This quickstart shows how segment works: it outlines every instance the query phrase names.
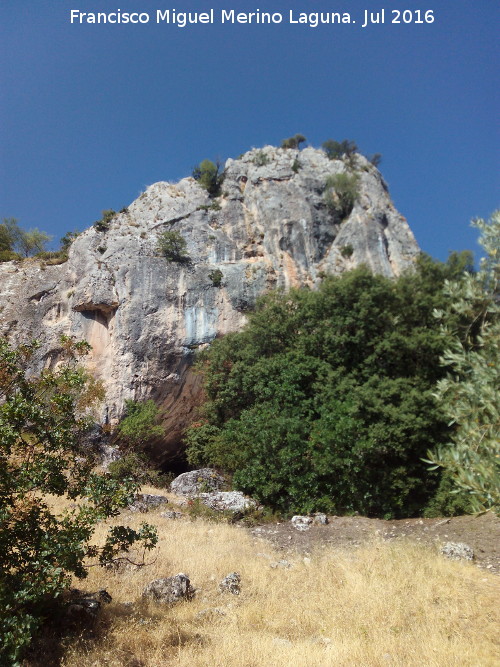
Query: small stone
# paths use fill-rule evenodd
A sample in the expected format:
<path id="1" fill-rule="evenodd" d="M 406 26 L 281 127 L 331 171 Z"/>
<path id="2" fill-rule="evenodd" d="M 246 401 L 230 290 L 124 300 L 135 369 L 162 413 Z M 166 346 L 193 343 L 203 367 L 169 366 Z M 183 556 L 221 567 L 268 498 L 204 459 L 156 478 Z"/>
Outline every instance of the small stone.
<path id="1" fill-rule="evenodd" d="M 291 522 L 295 529 L 299 531 L 305 531 L 309 530 L 313 521 L 312 517 L 306 516 L 297 515 L 292 517 Z"/>
<path id="2" fill-rule="evenodd" d="M 137 512 L 145 513 L 152 509 L 156 508 L 161 505 L 168 503 L 168 499 L 164 496 L 149 494 L 136 494 L 135 498 L 133 502 L 128 508 L 130 511 Z"/>
<path id="3" fill-rule="evenodd" d="M 313 516 L 313 524 L 316 525 L 324 525 L 328 524 L 328 518 L 326 514 L 322 513 L 315 513 Z"/>
<path id="4" fill-rule="evenodd" d="M 292 565 L 289 561 L 285 560 L 281 560 L 270 563 L 270 567 L 274 569 L 288 569 L 292 567 Z"/>
<path id="5" fill-rule="evenodd" d="M 183 513 L 181 512 L 171 511 L 161 512 L 160 515 L 161 517 L 174 520 L 179 519 L 183 517 Z"/>
<path id="6" fill-rule="evenodd" d="M 194 590 L 191 586 L 189 577 L 185 573 L 180 573 L 172 577 L 154 580 L 146 586 L 142 594 L 142 598 L 148 598 L 162 604 L 172 604 L 184 600 L 191 600 L 194 596 Z"/>
<path id="7" fill-rule="evenodd" d="M 276 645 L 283 646 L 291 647 L 292 646 L 292 642 L 290 640 L 276 637 L 277 638 L 273 638 L 272 643 Z"/>
<path id="8" fill-rule="evenodd" d="M 241 585 L 240 587 L 241 578 L 240 573 L 234 572 L 229 574 L 221 581 L 219 585 L 219 589 L 223 592 L 227 592 L 235 595 L 239 595 L 241 591 Z"/>
<path id="9" fill-rule="evenodd" d="M 453 560 L 465 560 L 472 561 L 474 557 L 474 553 L 472 548 L 468 545 L 464 543 L 458 543 L 448 542 L 441 547 L 441 553 L 446 557 Z"/>

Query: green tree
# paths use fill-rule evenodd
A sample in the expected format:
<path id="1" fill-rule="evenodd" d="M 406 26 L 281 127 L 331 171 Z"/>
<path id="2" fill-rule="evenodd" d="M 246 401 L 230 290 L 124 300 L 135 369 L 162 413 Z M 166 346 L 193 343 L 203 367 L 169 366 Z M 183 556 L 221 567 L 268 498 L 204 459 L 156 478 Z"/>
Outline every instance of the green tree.
<path id="1" fill-rule="evenodd" d="M 440 360 L 449 373 L 437 383 L 436 397 L 453 427 L 451 441 L 428 454 L 430 460 L 445 470 L 455 483 L 457 490 L 464 490 L 469 494 L 472 507 L 477 511 L 500 508 L 500 210 L 494 212 L 489 222 L 479 218 L 472 224 L 481 231 L 480 241 L 486 253 L 476 274 L 466 273 L 460 281 L 449 282 L 444 286 L 448 297 L 448 309 L 435 312 L 443 324 L 443 333 L 451 342 Z M 457 327 L 457 318 L 463 323 Z"/>
<path id="2" fill-rule="evenodd" d="M 219 163 L 215 163 L 207 159 L 205 159 L 193 169 L 192 175 L 199 183 L 202 187 L 206 189 L 211 196 L 217 196 L 220 194 L 220 190 L 223 180 L 223 175 L 220 171 L 220 167 Z"/>
<path id="3" fill-rule="evenodd" d="M 301 134 L 297 134 L 292 137 L 283 140 L 281 144 L 281 148 L 288 149 L 300 149 L 300 144 L 306 142 L 307 140 L 305 136 Z"/>
<path id="4" fill-rule="evenodd" d="M 430 443 L 445 443 L 449 430 L 431 392 L 444 371 L 437 363 L 446 346 L 432 311 L 445 303 L 440 288 L 464 263 L 438 264 L 423 256 L 414 269 L 396 280 L 373 275 L 363 267 L 336 277 L 326 277 L 317 291 L 293 290 L 287 294 L 271 293 L 259 301 L 244 330 L 215 341 L 200 356 L 199 365 L 203 373 L 207 400 L 201 418 L 187 432 L 188 457 L 193 464 L 213 464 L 230 471 L 238 488 L 286 512 L 305 512 L 317 509 L 339 512 L 356 511 L 379 516 L 405 516 L 417 514 L 435 494 L 440 475 L 430 478 L 422 458 Z"/>
<path id="5" fill-rule="evenodd" d="M 58 596 L 69 586 L 72 574 L 82 579 L 87 573 L 86 564 L 89 558 L 102 564 L 110 561 L 139 540 L 145 549 L 151 549 L 157 540 L 154 530 L 145 523 L 138 532 L 120 525 L 111 528 L 104 544 L 98 547 L 90 543 L 97 523 L 116 514 L 131 501 L 137 487 L 131 480 L 119 483 L 107 475 L 94 472 L 92 453 L 82 443 L 82 436 L 89 427 L 91 406 L 102 398 L 102 388 L 76 362 L 77 356 L 88 352 L 90 346 L 64 337 L 61 342 L 66 361 L 55 370 L 45 370 L 37 376 L 27 372 L 27 365 L 36 348 L 36 344 L 12 348 L 4 339 L 0 339 L 0 664 L 18 665 L 26 648 Z M 57 514 L 52 511 L 47 498 L 48 494 L 72 500 L 67 510 Z"/>
<path id="6" fill-rule="evenodd" d="M 168 261 L 173 262 L 184 263 L 189 261 L 189 257 L 187 253 L 187 243 L 183 236 L 178 231 L 166 231 L 161 233 L 158 239 L 158 250 Z"/>
<path id="7" fill-rule="evenodd" d="M 60 244 L 61 250 L 66 253 L 70 250 L 69 249 L 74 241 L 81 233 L 77 230 L 72 231 L 68 231 L 60 240 Z"/>
<path id="8" fill-rule="evenodd" d="M 52 238 L 47 234 L 35 228 L 27 231 L 20 228 L 15 218 L 4 218 L 3 222 L 0 226 L 0 251 L 9 252 L 19 252 L 25 257 L 44 251 L 46 243 Z"/>

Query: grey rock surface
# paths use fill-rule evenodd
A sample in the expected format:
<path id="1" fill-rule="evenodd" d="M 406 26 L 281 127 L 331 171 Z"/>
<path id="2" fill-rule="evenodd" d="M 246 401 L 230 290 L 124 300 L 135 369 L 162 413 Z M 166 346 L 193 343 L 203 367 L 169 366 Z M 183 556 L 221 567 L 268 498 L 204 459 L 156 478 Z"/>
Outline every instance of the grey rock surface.
<path id="1" fill-rule="evenodd" d="M 174 494 L 185 496 L 192 496 L 200 494 L 202 492 L 214 491 L 220 489 L 226 480 L 215 471 L 209 468 L 204 468 L 187 472 L 181 474 L 172 481 L 170 489 Z"/>
<path id="2" fill-rule="evenodd" d="M 145 513 L 151 509 L 155 509 L 160 506 L 168 503 L 168 499 L 164 496 L 159 495 L 138 493 L 135 497 L 134 502 L 129 505 L 128 507 L 129 511 Z"/>
<path id="3" fill-rule="evenodd" d="M 145 588 L 142 594 L 143 598 L 152 600 L 159 603 L 166 604 L 172 604 L 184 600 L 191 600 L 194 595 L 194 590 L 191 586 L 189 577 L 185 573 L 180 573 L 172 577 L 153 580 Z"/>
<path id="4" fill-rule="evenodd" d="M 302 532 L 310 529 L 313 523 L 313 519 L 309 516 L 296 515 L 292 517 L 291 522 L 295 529 Z"/>
<path id="5" fill-rule="evenodd" d="M 222 592 L 226 592 L 235 595 L 239 595 L 241 591 L 241 576 L 238 572 L 234 572 L 227 575 L 219 584 L 219 588 Z"/>
<path id="6" fill-rule="evenodd" d="M 420 250 L 405 219 L 395 210 L 384 181 L 377 169 L 361 156 L 355 157 L 360 195 L 347 219 L 342 220 L 325 205 L 323 193 L 327 177 L 347 170 L 343 160 L 329 160 L 323 151 L 312 148 L 296 151 L 267 146 L 226 162 L 222 195 L 214 202 L 192 177 L 176 183 L 154 183 L 123 211 L 113 218 L 106 232 L 90 227 L 73 242 L 66 264 L 48 266 L 37 260 L 0 263 L 0 335 L 7 335 L 14 344 L 37 338 L 42 345 L 33 360 L 33 372 L 55 365 L 61 357 L 60 334 L 87 340 L 93 348 L 85 363 L 105 384 L 106 398 L 100 418 L 103 423 L 115 423 L 123 413 L 125 400 L 154 399 L 163 410 L 167 436 L 157 441 L 156 454 L 163 461 L 176 454 L 184 427 L 193 420 L 193 409 L 201 400 L 201 379 L 190 370 L 195 349 L 208 345 L 215 337 L 241 328 L 257 297 L 269 289 L 319 285 L 324 273 L 339 273 L 363 263 L 375 272 L 394 277 L 411 265 Z M 169 262 L 158 253 L 158 236 L 165 231 L 176 231 L 185 238 L 190 262 Z M 215 270 L 222 274 L 219 286 L 212 278 Z M 258 155 L 265 154 L 265 165 Z M 296 159 L 301 168 L 293 169 Z"/>
<path id="7" fill-rule="evenodd" d="M 442 546 L 440 552 L 446 557 L 453 560 L 467 560 L 472 561 L 474 558 L 474 553 L 472 548 L 468 545 L 464 543 L 458 543 L 448 542 Z"/>
<path id="8" fill-rule="evenodd" d="M 199 493 L 197 497 L 201 500 L 201 502 L 216 511 L 225 511 L 240 512 L 257 507 L 257 502 L 250 498 L 245 497 L 242 492 L 236 491 L 230 491 L 226 492 Z"/>

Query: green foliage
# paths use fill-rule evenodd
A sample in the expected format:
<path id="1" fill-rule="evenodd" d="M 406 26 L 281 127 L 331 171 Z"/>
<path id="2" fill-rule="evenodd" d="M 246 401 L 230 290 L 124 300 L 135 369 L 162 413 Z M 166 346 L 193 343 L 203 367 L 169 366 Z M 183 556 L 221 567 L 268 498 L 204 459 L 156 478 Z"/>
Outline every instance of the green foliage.
<path id="1" fill-rule="evenodd" d="M 325 186 L 324 201 L 329 210 L 342 220 L 349 216 L 359 195 L 359 180 L 356 174 L 350 174 L 344 172 L 332 175 L 328 177 Z"/>
<path id="2" fill-rule="evenodd" d="M 451 342 L 440 360 L 450 373 L 437 384 L 436 399 L 443 408 L 453 429 L 451 442 L 428 453 L 429 459 L 437 466 L 441 466 L 453 480 L 457 488 L 468 492 L 473 510 L 480 511 L 500 508 L 500 250 L 500 210 L 494 213 L 489 222 L 481 219 L 472 222 L 481 232 L 480 241 L 486 252 L 477 274 L 466 273 L 460 281 L 449 282 L 444 286 L 448 297 L 448 308 L 436 312 L 436 316 L 443 322 L 443 333 Z M 457 326 L 457 319 L 462 321 L 462 326 Z"/>
<path id="3" fill-rule="evenodd" d="M 223 274 L 221 270 L 217 269 L 209 273 L 209 278 L 211 281 L 213 286 L 216 287 L 220 287 L 222 283 Z"/>
<path id="4" fill-rule="evenodd" d="M 189 257 L 187 254 L 187 243 L 183 236 L 178 231 L 165 231 L 158 237 L 158 251 L 170 262 L 184 263 L 189 261 Z"/>
<path id="5" fill-rule="evenodd" d="M 330 139 L 322 143 L 322 147 L 329 159 L 334 160 L 334 159 L 339 160 L 344 157 L 349 157 L 355 154 L 359 150 L 355 142 L 350 140 L 344 140 L 340 142 Z"/>
<path id="6" fill-rule="evenodd" d="M 351 257 L 354 251 L 353 246 L 349 244 L 348 245 L 342 246 L 340 250 L 341 255 L 345 258 L 347 258 Z"/>
<path id="7" fill-rule="evenodd" d="M 4 339 L 0 339 L 0 664 L 19 665 L 24 650 L 41 624 L 50 605 L 70 584 L 71 576 L 85 577 L 88 558 L 104 565 L 139 539 L 146 550 L 152 548 L 157 540 L 153 529 L 145 523 L 138 532 L 119 525 L 111 530 L 100 548 L 90 543 L 97 523 L 116 514 L 130 502 L 137 487 L 131 480 L 122 483 L 94 471 L 92 454 L 80 442 L 89 425 L 91 408 L 95 402 L 103 398 L 102 388 L 76 362 L 76 355 L 88 353 L 89 345 L 63 336 L 60 343 L 68 360 L 53 371 L 45 370 L 37 377 L 26 371 L 27 364 L 36 349 L 36 344 L 11 348 Z M 47 494 L 64 497 L 73 502 L 65 512 L 55 514 L 48 505 Z"/>
<path id="8" fill-rule="evenodd" d="M 430 478 L 422 458 L 430 443 L 445 443 L 449 430 L 431 394 L 435 383 L 444 373 L 437 360 L 446 346 L 432 311 L 446 302 L 440 289 L 446 278 L 455 277 L 455 266 L 435 263 L 423 255 L 414 270 L 394 281 L 373 275 L 363 267 L 336 277 L 326 277 L 317 291 L 300 290 L 270 294 L 261 299 L 245 330 L 216 341 L 199 356 L 199 366 L 204 375 L 206 397 L 203 419 L 190 427 L 186 439 L 191 464 L 214 465 L 232 472 L 234 485 L 265 503 L 286 513 L 321 510 L 339 513 L 356 511 L 377 516 L 406 516 L 418 513 L 431 499 L 439 482 L 439 475 Z"/>
<path id="9" fill-rule="evenodd" d="M 40 252 L 35 255 L 36 259 L 42 260 L 44 265 L 56 265 L 64 263 L 69 259 L 66 251 L 60 250 L 58 251 L 44 251 Z"/>
<path id="10" fill-rule="evenodd" d="M 149 484 L 159 488 L 168 488 L 173 478 L 174 477 L 163 473 L 156 468 L 148 457 L 144 452 L 130 451 L 125 455 L 109 464 L 108 471 L 111 477 L 121 482 L 131 479 L 140 484 Z"/>
<path id="11" fill-rule="evenodd" d="M 46 243 L 52 238 L 49 235 L 35 228 L 31 229 L 27 231 L 20 228 L 15 218 L 4 218 L 3 222 L 0 226 L 0 251 L 9 252 L 16 252 L 25 257 L 44 251 Z"/>
<path id="12" fill-rule="evenodd" d="M 72 231 L 68 231 L 60 240 L 61 251 L 68 253 L 69 249 L 74 241 L 80 234 L 80 232 L 76 230 Z"/>
<path id="13" fill-rule="evenodd" d="M 267 165 L 270 161 L 268 157 L 264 151 L 260 150 L 255 153 L 253 160 L 254 165 L 258 167 Z"/>
<path id="14" fill-rule="evenodd" d="M 382 159 L 382 155 L 380 153 L 376 153 L 369 156 L 367 156 L 367 158 L 372 165 L 378 168 L 380 164 Z"/>
<path id="15" fill-rule="evenodd" d="M 129 445 L 137 447 L 142 446 L 150 440 L 164 436 L 164 428 L 158 424 L 160 416 L 159 410 L 152 399 L 142 402 L 130 400 L 125 400 L 125 416 L 118 425 L 117 430 L 119 437 Z"/>
<path id="16" fill-rule="evenodd" d="M 297 134 L 292 137 L 283 140 L 281 144 L 281 148 L 288 149 L 300 149 L 300 144 L 306 142 L 307 140 L 305 136 L 301 134 Z"/>
<path id="17" fill-rule="evenodd" d="M 109 228 L 111 222 L 116 215 L 116 211 L 112 209 L 102 210 L 102 218 L 94 223 L 94 227 L 97 231 L 102 232 L 106 232 Z"/>
<path id="18" fill-rule="evenodd" d="M 0 250 L 0 262 L 4 262 L 11 261 L 20 260 L 23 258 L 19 254 L 9 250 Z"/>
<path id="19" fill-rule="evenodd" d="M 294 171 L 294 173 L 298 173 L 298 172 L 302 166 L 301 162 L 296 157 L 292 165 L 292 171 Z"/>
<path id="20" fill-rule="evenodd" d="M 195 178 L 201 186 L 207 190 L 210 196 L 216 196 L 220 195 L 220 191 L 223 180 L 223 173 L 220 172 L 220 163 L 215 163 L 207 159 L 205 159 L 193 169 L 192 174 L 193 178 Z"/>

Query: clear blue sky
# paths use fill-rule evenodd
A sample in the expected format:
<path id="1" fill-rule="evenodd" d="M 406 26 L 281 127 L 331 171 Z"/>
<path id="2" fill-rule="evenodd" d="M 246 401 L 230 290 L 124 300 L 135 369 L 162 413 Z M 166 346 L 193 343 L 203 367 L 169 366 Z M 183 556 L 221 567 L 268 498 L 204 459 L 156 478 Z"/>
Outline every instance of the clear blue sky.
<path id="1" fill-rule="evenodd" d="M 423 250 L 440 259 L 446 259 L 449 250 L 471 248 L 477 252 L 476 233 L 468 225 L 473 216 L 488 216 L 499 204 L 499 66 L 498 29 L 500 14 L 498 0 L 394 0 L 377 3 L 372 0 L 241 2 L 193 1 L 168 4 L 151 0 L 0 0 L 0 217 L 17 217 L 23 227 L 39 227 L 58 239 L 68 230 L 87 228 L 107 208 L 119 209 L 134 200 L 147 185 L 160 180 L 176 180 L 190 174 L 192 167 L 204 158 L 232 158 L 252 147 L 278 143 L 299 131 L 316 147 L 329 138 L 355 140 L 364 153 L 382 152 L 381 169 L 399 211 L 406 216 Z M 111 12 L 118 9 L 151 13 L 151 22 L 143 25 L 70 25 L 70 10 Z M 289 9 L 297 17 L 300 11 L 349 12 L 356 24 L 313 27 L 289 24 Z M 257 10 L 283 13 L 281 25 L 220 25 L 220 9 L 250 12 Z M 156 25 L 156 10 L 175 9 L 179 11 L 215 11 L 215 25 Z M 393 8 L 434 11 L 433 24 L 390 24 Z M 386 23 L 362 28 L 364 9 L 376 11 L 386 7 Z"/>

